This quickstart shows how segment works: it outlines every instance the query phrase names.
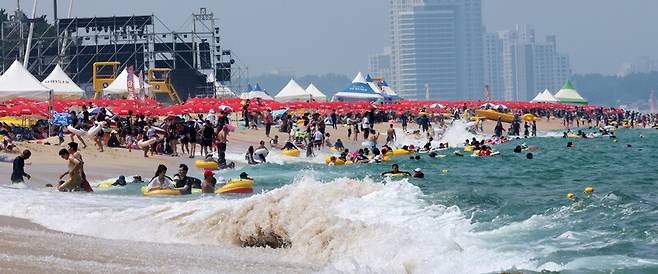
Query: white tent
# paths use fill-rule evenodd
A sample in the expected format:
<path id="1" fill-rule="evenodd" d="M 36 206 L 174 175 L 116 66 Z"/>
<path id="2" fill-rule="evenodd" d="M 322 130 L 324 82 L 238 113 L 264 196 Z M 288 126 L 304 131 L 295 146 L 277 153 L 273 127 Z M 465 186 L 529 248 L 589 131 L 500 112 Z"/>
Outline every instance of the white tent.
<path id="1" fill-rule="evenodd" d="M 581 96 L 578 92 L 578 91 L 573 88 L 573 86 L 570 81 L 567 80 L 567 81 L 561 90 L 559 90 L 555 95 L 555 97 L 559 102 L 563 103 L 583 105 L 587 105 L 588 101 Z"/>
<path id="2" fill-rule="evenodd" d="M 103 88 L 104 95 L 124 95 L 128 93 L 128 74 L 127 69 L 124 69 L 110 85 L 104 89 Z M 138 77 L 133 74 L 133 85 L 135 94 L 139 93 L 140 87 L 140 81 Z M 144 82 L 146 94 L 149 94 L 151 86 L 148 83 Z"/>
<path id="3" fill-rule="evenodd" d="M 327 100 L 327 96 L 318 89 L 315 85 L 311 83 L 306 89 L 307 92 L 310 93 L 313 99 L 318 102 L 326 102 Z"/>
<path id="4" fill-rule="evenodd" d="M 247 90 L 247 91 L 243 92 L 240 96 L 241 99 L 254 99 L 259 98 L 263 100 L 274 100 L 274 98 L 273 98 L 262 89 L 259 84 L 255 84 L 257 85 L 251 89 L 251 85 Z"/>
<path id="5" fill-rule="evenodd" d="M 275 100 L 281 102 L 289 102 L 308 101 L 312 99 L 312 95 L 304 89 L 292 78 L 287 85 L 275 96 Z"/>
<path id="6" fill-rule="evenodd" d="M 46 78 L 42 82 L 43 85 L 53 90 L 54 96 L 74 97 L 79 98 L 84 97 L 84 91 L 78 85 L 74 83 L 71 79 L 63 70 L 58 64 Z"/>
<path id="7" fill-rule="evenodd" d="M 45 86 L 28 71 L 23 66 L 20 62 L 15 61 L 5 72 L 0 78 L 0 100 L 14 98 L 18 97 L 34 99 L 47 100 L 49 96 L 50 89 Z"/>
<path id="8" fill-rule="evenodd" d="M 553 103 L 558 102 L 558 101 L 548 89 L 547 89 L 542 92 L 538 94 L 536 97 L 529 102 L 536 103 Z"/>
<path id="9" fill-rule="evenodd" d="M 221 98 L 233 98 L 237 97 L 235 93 L 228 87 L 223 85 L 218 81 L 215 81 L 214 83 L 215 89 L 215 93 L 216 97 Z"/>
<path id="10" fill-rule="evenodd" d="M 365 78 L 361 72 L 358 72 L 358 73 L 352 82 L 353 83 L 366 83 L 366 79 Z"/>

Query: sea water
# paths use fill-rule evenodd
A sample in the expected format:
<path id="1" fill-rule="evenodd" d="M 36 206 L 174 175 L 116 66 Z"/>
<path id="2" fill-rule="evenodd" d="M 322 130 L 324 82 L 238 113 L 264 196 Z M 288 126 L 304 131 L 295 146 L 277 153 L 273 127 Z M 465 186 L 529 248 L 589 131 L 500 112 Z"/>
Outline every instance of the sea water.
<path id="1" fill-rule="evenodd" d="M 496 146 L 502 155 L 487 158 L 457 157 L 448 149 L 446 158 L 431 158 L 423 154 L 421 160 L 409 160 L 407 156 L 394 157 L 392 162 L 370 165 L 328 166 L 324 164 L 324 153 L 311 160 L 271 155 L 272 163 L 221 173 L 226 178 L 236 177 L 243 170 L 256 179 L 254 195 L 155 197 L 142 197 L 138 185 L 98 190 L 92 194 L 57 193 L 38 190 L 0 188 L 0 214 L 28 219 L 53 230 L 107 239 L 189 245 L 189 248 L 211 245 L 226 249 L 249 248 L 271 257 L 273 248 L 277 250 L 275 257 L 282 261 L 310 264 L 325 272 L 378 273 L 486 273 L 514 270 L 527 272 L 556 271 L 564 273 L 658 273 L 658 153 L 658 130 L 618 130 L 616 143 L 607 137 L 591 139 L 561 139 L 559 134 L 545 134 L 540 138 L 523 139 Z M 384 179 L 379 175 L 390 168 L 390 163 L 398 163 L 403 171 L 422 167 L 426 179 Z M 515 154 L 511 149 L 522 143 L 538 146 L 538 150 Z M 454 143 L 465 135 L 455 128 L 444 135 Z M 582 193 L 588 185 L 596 190 L 591 194 Z M 565 147 L 569 140 L 577 146 L 573 150 Z M 528 152 L 534 153 L 534 160 L 525 159 Z M 575 193 L 575 199 L 566 199 L 566 193 Z M 259 256 L 247 259 L 257 261 Z"/>

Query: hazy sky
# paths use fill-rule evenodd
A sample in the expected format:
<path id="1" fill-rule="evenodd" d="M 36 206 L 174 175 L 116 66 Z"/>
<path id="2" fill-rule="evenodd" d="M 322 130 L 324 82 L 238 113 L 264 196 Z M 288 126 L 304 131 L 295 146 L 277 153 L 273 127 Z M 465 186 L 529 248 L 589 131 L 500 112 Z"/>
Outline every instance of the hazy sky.
<path id="1" fill-rule="evenodd" d="M 367 70 L 367 55 L 379 52 L 390 43 L 388 0 L 222 0 L 218 1 L 202 0 L 168 1 L 144 0 L 80 1 L 74 3 L 73 16 L 105 16 L 131 14 L 155 14 L 172 29 L 191 29 L 190 14 L 205 6 L 214 12 L 222 29 L 224 43 L 238 56 L 238 61 L 247 65 L 251 76 L 277 70 L 290 71 L 300 75 L 333 72 L 351 75 L 358 70 Z M 570 54 L 572 67 L 575 73 L 596 72 L 612 74 L 617 72 L 623 63 L 646 57 L 658 57 L 658 0 L 653 0 L 483 0 L 483 12 L 485 25 L 489 31 L 511 29 L 515 24 L 526 23 L 535 27 L 538 35 L 557 34 L 560 51 Z M 40 0 L 39 12 L 51 14 L 52 0 Z M 11 10 L 15 9 L 15 0 L 0 0 L 1 7 Z M 60 0 L 60 16 L 67 13 L 68 1 Z M 22 0 L 23 9 L 31 13 L 32 0 Z"/>

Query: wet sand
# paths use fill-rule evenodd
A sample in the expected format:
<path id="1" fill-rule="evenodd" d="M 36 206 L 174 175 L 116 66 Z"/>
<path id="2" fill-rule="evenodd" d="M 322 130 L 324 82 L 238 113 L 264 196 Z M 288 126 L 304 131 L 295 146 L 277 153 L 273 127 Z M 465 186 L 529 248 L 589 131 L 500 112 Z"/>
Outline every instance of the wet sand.
<path id="1" fill-rule="evenodd" d="M 248 273 L 306 273 L 318 270 L 306 265 L 295 263 L 282 263 L 276 250 L 255 249 L 198 245 L 164 244 L 99 239 L 53 231 L 25 220 L 8 217 L 0 217 L 0 264 L 3 273 Z"/>

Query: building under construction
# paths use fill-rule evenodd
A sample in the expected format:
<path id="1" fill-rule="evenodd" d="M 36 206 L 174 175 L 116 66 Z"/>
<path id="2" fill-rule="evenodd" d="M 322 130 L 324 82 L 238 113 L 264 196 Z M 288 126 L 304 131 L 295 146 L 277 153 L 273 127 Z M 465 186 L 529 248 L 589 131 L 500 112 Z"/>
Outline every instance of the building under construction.
<path id="1" fill-rule="evenodd" d="M 140 70 L 152 86 L 152 92 L 160 99 L 171 98 L 174 102 L 193 97 L 208 97 L 217 96 L 216 87 L 227 87 L 239 90 L 239 86 L 232 85 L 241 75 L 230 50 L 223 48 L 219 28 L 212 12 L 202 7 L 198 13 L 192 14 L 192 25 L 190 30 L 182 31 L 175 31 L 169 28 L 155 15 L 78 18 L 57 18 L 57 12 L 52 24 L 46 22 L 45 17 L 29 18 L 19 8 L 11 15 L 0 16 L 2 22 L 0 66 L 3 72 L 15 60 L 29 56 L 28 70 L 41 80 L 59 63 L 70 77 L 91 95 L 97 96 L 117 75 L 121 70 L 132 66 L 136 75 Z M 31 22 L 34 27 L 31 42 L 27 43 Z"/>

